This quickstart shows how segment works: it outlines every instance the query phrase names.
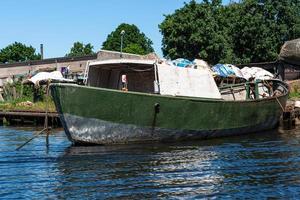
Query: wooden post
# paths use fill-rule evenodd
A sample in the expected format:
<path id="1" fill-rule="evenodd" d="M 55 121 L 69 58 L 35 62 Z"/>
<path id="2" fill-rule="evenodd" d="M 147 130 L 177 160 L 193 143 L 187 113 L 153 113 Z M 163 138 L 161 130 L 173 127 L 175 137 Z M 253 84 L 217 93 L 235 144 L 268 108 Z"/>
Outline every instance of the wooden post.
<path id="1" fill-rule="evenodd" d="M 291 130 L 295 128 L 295 115 L 293 111 L 286 111 L 284 112 L 283 113 L 282 119 L 283 129 L 286 130 Z"/>
<path id="2" fill-rule="evenodd" d="M 49 135 L 48 120 L 48 105 L 49 101 L 48 103 L 49 91 L 49 86 L 50 80 L 47 81 L 46 90 L 46 102 L 45 115 L 44 128 L 46 131 L 46 145 L 48 148 L 49 144 Z"/>
<path id="3" fill-rule="evenodd" d="M 4 99 L 2 95 L 2 91 L 0 91 L 0 102 L 3 102 L 4 100 Z"/>
<path id="4" fill-rule="evenodd" d="M 250 91 L 250 86 L 249 82 L 246 82 L 246 100 L 249 100 L 251 98 Z"/>
<path id="5" fill-rule="evenodd" d="M 31 86 L 33 87 L 34 94 L 33 95 L 33 103 L 36 103 L 37 101 L 37 93 L 38 93 L 37 89 L 35 85 Z"/>
<path id="6" fill-rule="evenodd" d="M 284 63 L 280 62 L 278 66 L 277 67 L 278 73 L 280 77 L 284 82 L 285 78 L 285 67 Z"/>
<path id="7" fill-rule="evenodd" d="M 24 87 L 23 83 L 21 83 L 21 87 L 20 98 L 24 97 L 23 96 L 23 87 Z"/>
<path id="8" fill-rule="evenodd" d="M 259 82 L 259 81 L 256 80 L 254 83 L 255 91 L 255 99 L 259 99 L 259 84 L 258 86 Z"/>
<path id="9" fill-rule="evenodd" d="M 14 85 L 12 89 L 13 96 L 13 100 L 15 100 L 17 97 L 16 89 Z"/>

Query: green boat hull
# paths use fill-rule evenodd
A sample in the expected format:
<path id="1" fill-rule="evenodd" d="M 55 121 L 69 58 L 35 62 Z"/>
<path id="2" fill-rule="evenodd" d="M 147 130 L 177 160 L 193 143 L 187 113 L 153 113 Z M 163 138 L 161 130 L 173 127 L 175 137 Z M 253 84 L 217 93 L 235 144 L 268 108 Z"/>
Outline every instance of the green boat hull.
<path id="1" fill-rule="evenodd" d="M 74 143 L 87 144 L 111 144 L 139 142 L 185 140 L 218 137 L 230 135 L 237 135 L 263 131 L 275 128 L 278 124 L 279 119 L 282 113 L 282 106 L 284 107 L 287 100 L 288 94 L 277 97 L 264 99 L 244 101 L 229 101 L 195 98 L 166 96 L 133 92 L 125 92 L 114 90 L 100 88 L 96 88 L 71 84 L 52 84 L 50 88 L 58 112 L 68 138 Z"/>

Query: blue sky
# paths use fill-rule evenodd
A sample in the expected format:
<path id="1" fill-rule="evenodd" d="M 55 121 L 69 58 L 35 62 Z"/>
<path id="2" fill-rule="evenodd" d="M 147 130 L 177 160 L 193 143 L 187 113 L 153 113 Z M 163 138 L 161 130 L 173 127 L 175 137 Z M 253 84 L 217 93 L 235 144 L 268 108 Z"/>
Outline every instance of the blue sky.
<path id="1" fill-rule="evenodd" d="M 164 20 L 164 14 L 171 14 L 177 9 L 182 7 L 185 2 L 189 2 L 189 0 L 84 0 L 1 0 L 0 7 L 0 49 L 16 41 L 31 45 L 39 51 L 39 44 L 44 43 L 44 52 L 45 58 L 64 56 L 70 49 L 73 43 L 77 41 L 85 43 L 91 43 L 96 51 L 100 49 L 108 34 L 112 32 L 121 23 L 136 24 L 154 43 L 153 47 L 157 53 L 161 55 L 161 41 L 162 37 L 157 26 Z M 222 2 L 226 4 L 229 0 Z"/>

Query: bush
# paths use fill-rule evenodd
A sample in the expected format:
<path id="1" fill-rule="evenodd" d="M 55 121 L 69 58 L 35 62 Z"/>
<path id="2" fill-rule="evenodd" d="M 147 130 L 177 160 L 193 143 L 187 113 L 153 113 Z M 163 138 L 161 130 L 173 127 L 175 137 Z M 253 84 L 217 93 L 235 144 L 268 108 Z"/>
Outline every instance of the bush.
<path id="1" fill-rule="evenodd" d="M 3 93 L 3 97 L 6 102 L 13 102 L 32 101 L 34 102 L 39 101 L 43 101 L 44 99 L 46 88 L 41 86 L 38 88 L 36 88 L 32 85 L 26 84 L 22 84 L 22 82 L 20 81 L 16 81 L 12 83 L 7 83 L 3 88 L 4 92 Z"/>

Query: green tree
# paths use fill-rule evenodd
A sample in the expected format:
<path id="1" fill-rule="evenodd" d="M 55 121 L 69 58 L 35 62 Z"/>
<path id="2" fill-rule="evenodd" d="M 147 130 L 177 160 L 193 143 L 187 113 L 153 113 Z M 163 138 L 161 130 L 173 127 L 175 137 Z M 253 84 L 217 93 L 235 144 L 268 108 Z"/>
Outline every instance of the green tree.
<path id="1" fill-rule="evenodd" d="M 205 1 L 199 4 L 194 1 L 185 4 L 183 8 L 176 10 L 174 14 L 165 16 L 165 20 L 159 25 L 160 30 L 163 36 L 163 48 L 162 48 L 164 55 L 172 59 L 182 57 L 190 59 L 199 58 L 204 59 L 212 63 L 227 59 L 230 60 L 232 57 L 232 49 L 230 45 L 230 37 L 227 33 L 226 26 L 220 25 L 227 23 L 222 17 L 223 5 L 222 7 L 221 1 Z"/>
<path id="2" fill-rule="evenodd" d="M 93 50 L 93 46 L 90 43 L 86 44 L 86 45 L 80 42 L 75 42 L 70 50 L 70 53 L 66 54 L 67 57 L 83 56 L 88 55 L 92 55 L 94 54 Z"/>
<path id="3" fill-rule="evenodd" d="M 285 41 L 300 37 L 300 6 L 299 1 L 295 0 L 278 1 L 266 0 L 262 1 L 252 0 L 244 0 L 239 7 L 239 14 L 235 17 L 239 20 L 234 24 L 234 28 L 231 32 L 235 55 L 236 55 L 236 62 L 243 63 L 268 61 L 276 59 L 281 47 Z"/>
<path id="4" fill-rule="evenodd" d="M 140 31 L 137 26 L 123 23 L 119 25 L 116 29 L 116 30 L 109 34 L 106 40 L 102 45 L 102 49 L 107 50 L 120 51 L 121 41 L 121 33 L 123 30 L 125 31 L 123 45 L 123 52 L 130 53 L 145 55 L 154 51 L 152 47 L 152 41 L 141 32 Z"/>
<path id="5" fill-rule="evenodd" d="M 41 56 L 35 52 L 37 50 L 31 46 L 27 46 L 24 44 L 18 42 L 14 42 L 16 43 L 11 44 L 4 48 L 0 50 L 0 62 L 3 63 L 8 63 L 25 61 L 30 60 L 36 60 L 41 59 Z"/>
<path id="6" fill-rule="evenodd" d="M 163 45 L 162 49 L 165 56 L 172 58 L 184 57 L 190 59 L 199 58 L 204 59 L 211 63 L 224 62 L 243 63 L 269 61 L 277 58 L 280 48 L 285 41 L 300 37 L 300 0 L 294 0 L 277 1 L 269 0 L 245 0 L 240 3 L 233 3 L 226 5 L 222 5 L 220 0 L 204 0 L 201 4 L 194 1 L 187 3 L 180 9 L 176 10 L 173 14 L 165 16 L 165 20 L 159 25 L 160 30 L 163 36 Z"/>

